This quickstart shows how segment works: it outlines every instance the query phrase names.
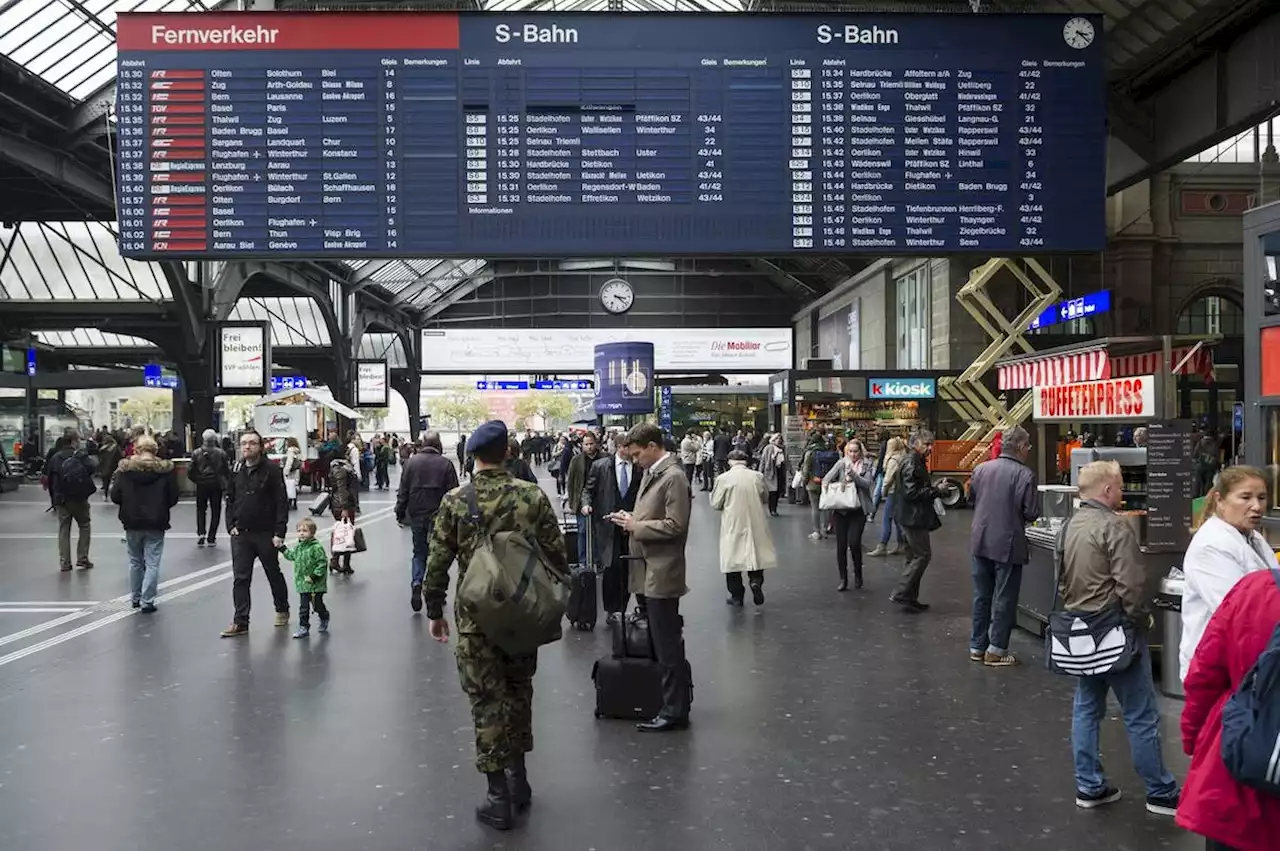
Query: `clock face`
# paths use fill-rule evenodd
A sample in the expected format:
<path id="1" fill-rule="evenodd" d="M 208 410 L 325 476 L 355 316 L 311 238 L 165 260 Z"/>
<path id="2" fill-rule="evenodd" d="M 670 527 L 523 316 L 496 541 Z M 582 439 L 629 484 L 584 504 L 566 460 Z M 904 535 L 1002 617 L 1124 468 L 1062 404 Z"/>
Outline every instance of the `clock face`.
<path id="1" fill-rule="evenodd" d="M 1091 21 L 1082 17 L 1074 17 L 1067 21 L 1063 29 L 1063 36 L 1067 45 L 1075 49 L 1083 49 L 1091 45 L 1095 37 L 1095 29 Z"/>
<path id="2" fill-rule="evenodd" d="M 600 298 L 603 308 L 611 314 L 621 314 L 627 312 L 634 304 L 634 293 L 630 284 L 618 277 L 605 282 L 600 291 Z"/>

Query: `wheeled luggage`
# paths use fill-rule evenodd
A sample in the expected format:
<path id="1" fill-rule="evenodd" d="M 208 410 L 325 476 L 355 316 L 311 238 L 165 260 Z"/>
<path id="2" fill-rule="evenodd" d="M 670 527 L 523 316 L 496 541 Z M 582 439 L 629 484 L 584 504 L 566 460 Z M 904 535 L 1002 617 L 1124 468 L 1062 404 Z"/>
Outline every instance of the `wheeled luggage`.
<path id="1" fill-rule="evenodd" d="M 328 492 L 323 492 L 316 496 L 310 504 L 309 509 L 311 515 L 318 516 L 322 514 L 328 509 L 331 499 L 331 494 Z"/>
<path id="2" fill-rule="evenodd" d="M 637 720 L 648 720 L 657 716 L 663 707 L 661 668 L 651 659 L 604 657 L 595 663 L 592 673 L 596 691 L 595 717 Z"/>
<path id="3" fill-rule="evenodd" d="M 569 561 L 573 566 L 571 571 L 569 600 L 567 606 L 566 615 L 571 625 L 576 629 L 582 631 L 594 630 L 598 616 L 597 597 L 597 577 L 592 558 L 593 553 L 592 526 L 588 518 L 579 529 L 574 529 L 572 539 L 567 532 L 565 536 Z M 576 535 L 585 532 L 587 540 L 587 559 L 585 563 L 577 563 L 578 554 Z"/>

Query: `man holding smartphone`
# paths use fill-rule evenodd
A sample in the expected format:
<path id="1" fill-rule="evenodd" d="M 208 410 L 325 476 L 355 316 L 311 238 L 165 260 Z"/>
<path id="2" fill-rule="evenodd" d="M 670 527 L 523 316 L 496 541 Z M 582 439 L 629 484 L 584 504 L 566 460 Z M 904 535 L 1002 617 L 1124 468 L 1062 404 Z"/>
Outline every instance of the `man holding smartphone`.
<path id="1" fill-rule="evenodd" d="M 691 699 L 691 673 L 685 654 L 682 617 L 679 612 L 680 597 L 687 593 L 685 548 L 688 534 L 691 501 L 689 484 L 677 457 L 666 450 L 662 431 L 650 422 L 632 428 L 624 442 L 632 447 L 634 462 L 644 471 L 633 512 L 615 510 L 605 518 L 630 535 L 632 560 L 630 572 L 630 591 L 644 595 L 651 637 L 657 662 L 662 669 L 663 707 L 657 717 L 636 726 L 643 732 L 669 732 L 688 728 Z"/>

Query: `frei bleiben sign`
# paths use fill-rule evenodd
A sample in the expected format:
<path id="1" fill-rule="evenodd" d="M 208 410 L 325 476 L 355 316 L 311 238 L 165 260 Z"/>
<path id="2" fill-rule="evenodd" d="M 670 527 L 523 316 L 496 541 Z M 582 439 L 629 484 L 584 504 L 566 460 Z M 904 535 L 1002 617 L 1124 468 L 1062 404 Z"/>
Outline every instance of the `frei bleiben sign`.
<path id="1" fill-rule="evenodd" d="M 868 382 L 868 399 L 875 399 L 918 400 L 936 398 L 936 380 L 932 378 L 870 378 Z"/>
<path id="2" fill-rule="evenodd" d="M 245 326 L 225 326 L 220 329 L 220 386 L 223 391 L 262 391 L 266 384 L 265 332 L 263 327 Z"/>
<path id="3" fill-rule="evenodd" d="M 388 367 L 386 361 L 358 361 L 356 367 L 356 401 L 357 407 L 385 407 L 388 403 Z"/>

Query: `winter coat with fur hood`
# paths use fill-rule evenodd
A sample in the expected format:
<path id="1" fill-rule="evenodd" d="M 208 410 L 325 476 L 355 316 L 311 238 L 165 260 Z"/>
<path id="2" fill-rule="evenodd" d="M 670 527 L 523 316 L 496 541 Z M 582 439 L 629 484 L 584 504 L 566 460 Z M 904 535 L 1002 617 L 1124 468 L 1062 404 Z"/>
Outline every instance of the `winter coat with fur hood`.
<path id="1" fill-rule="evenodd" d="M 179 499 L 178 483 L 173 463 L 148 454 L 132 456 L 121 461 L 112 480 L 109 492 L 110 500 L 119 506 L 119 518 L 125 530 L 141 530 L 162 531 L 170 529 L 170 511 Z"/>

